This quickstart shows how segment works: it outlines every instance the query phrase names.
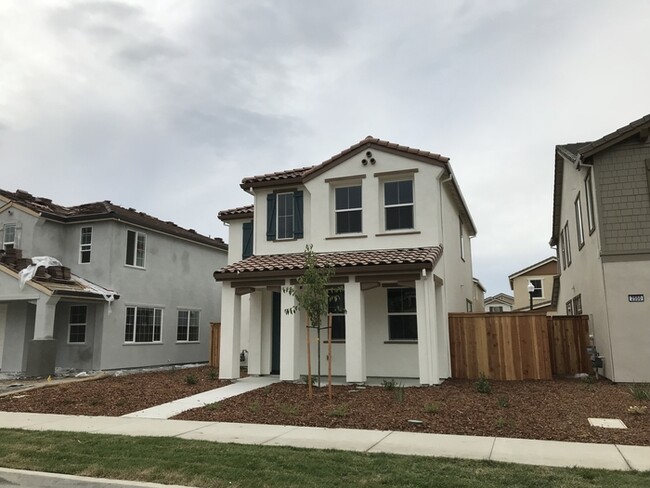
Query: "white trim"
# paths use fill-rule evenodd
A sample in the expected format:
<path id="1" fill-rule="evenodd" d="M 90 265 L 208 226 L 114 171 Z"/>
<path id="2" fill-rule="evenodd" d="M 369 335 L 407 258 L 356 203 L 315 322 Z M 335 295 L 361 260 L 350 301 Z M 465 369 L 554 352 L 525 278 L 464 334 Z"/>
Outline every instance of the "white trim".
<path id="1" fill-rule="evenodd" d="M 180 343 L 184 344 L 189 343 L 200 343 L 201 317 L 200 310 L 188 308 L 177 308 L 176 333 L 176 343 Z M 187 324 L 186 339 L 182 340 L 178 340 L 178 330 L 181 325 L 179 323 L 180 316 L 179 316 L 181 312 L 187 312 Z M 197 339 L 193 340 L 189 340 L 190 332 L 190 328 L 195 326 L 190 325 L 191 319 L 191 315 L 194 311 L 197 315 L 196 327 L 197 331 Z"/>
<path id="2" fill-rule="evenodd" d="M 90 264 L 92 261 L 92 240 L 94 229 L 93 231 L 93 226 L 83 226 L 79 228 L 79 249 L 78 264 Z M 90 229 L 90 244 L 83 244 L 83 229 Z M 89 252 L 89 259 L 86 263 L 82 261 L 82 256 L 85 251 Z M 84 249 L 84 246 L 87 246 L 87 249 Z"/>
<path id="3" fill-rule="evenodd" d="M 161 344 L 163 343 L 164 317 L 164 308 L 160 307 L 150 306 L 126 305 L 124 318 L 123 341 L 123 345 L 140 345 Z M 153 329 L 152 340 L 155 336 L 155 311 L 160 309 L 160 340 L 144 341 L 136 341 L 135 339 L 137 332 L 137 310 L 140 308 L 145 309 L 150 309 L 154 311 L 154 331 Z M 133 307 L 134 311 L 134 316 L 132 340 L 127 341 L 125 337 L 127 323 L 128 309 Z"/>
<path id="4" fill-rule="evenodd" d="M 140 269 L 146 269 L 147 242 L 148 241 L 146 233 L 131 229 L 126 228 L 126 250 L 128 253 L 128 246 L 129 232 L 133 232 L 135 236 L 133 254 L 132 258 L 133 260 L 133 265 L 126 262 L 129 256 L 125 254 L 125 262 L 124 266 L 131 268 Z M 142 235 L 144 238 L 143 263 L 143 265 L 137 265 L 137 259 L 138 239 Z"/>
<path id="5" fill-rule="evenodd" d="M 295 219 L 294 196 L 295 192 L 291 191 L 292 192 L 279 192 L 274 194 L 276 199 L 276 210 L 275 214 L 276 222 L 276 241 L 282 241 L 291 240 L 295 239 Z M 279 196 L 289 195 L 290 197 L 291 218 L 292 222 L 292 231 L 290 236 L 284 237 L 280 237 L 280 213 Z M 283 217 L 287 218 L 288 216 Z"/>
<path id="6" fill-rule="evenodd" d="M 415 190 L 415 184 L 414 173 L 410 173 L 405 177 L 398 177 L 400 176 L 395 174 L 396 178 L 392 178 L 381 180 L 380 188 L 381 208 L 381 216 L 380 221 L 383 232 L 389 233 L 397 231 L 398 232 L 402 232 L 406 230 L 416 230 L 416 216 L 415 203 L 416 199 Z M 386 204 L 386 190 L 385 188 L 387 184 L 403 182 L 404 181 L 411 181 L 412 202 L 408 203 Z M 407 207 L 409 205 L 412 209 L 412 227 L 402 227 L 391 229 L 387 228 L 386 210 L 389 208 Z"/>

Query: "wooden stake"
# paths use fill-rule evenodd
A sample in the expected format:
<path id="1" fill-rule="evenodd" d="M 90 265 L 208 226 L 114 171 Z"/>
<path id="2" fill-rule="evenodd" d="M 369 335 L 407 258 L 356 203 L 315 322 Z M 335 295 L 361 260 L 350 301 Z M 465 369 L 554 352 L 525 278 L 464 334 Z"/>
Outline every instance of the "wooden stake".
<path id="1" fill-rule="evenodd" d="M 312 384 L 311 363 L 310 339 L 309 317 L 307 318 L 306 336 L 307 338 L 307 350 L 308 372 L 308 376 L 307 380 L 308 386 L 308 394 L 309 400 L 313 398 Z"/>
<path id="2" fill-rule="evenodd" d="M 328 315 L 328 390 L 329 400 L 332 401 L 332 315 L 330 312 Z"/>

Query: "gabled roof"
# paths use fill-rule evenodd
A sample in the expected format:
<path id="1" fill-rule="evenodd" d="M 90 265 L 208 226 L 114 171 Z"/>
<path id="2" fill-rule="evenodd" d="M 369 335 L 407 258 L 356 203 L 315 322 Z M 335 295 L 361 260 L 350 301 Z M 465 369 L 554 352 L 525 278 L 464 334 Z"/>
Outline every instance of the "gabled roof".
<path id="1" fill-rule="evenodd" d="M 541 261 L 509 275 L 509 282 L 512 289 L 513 283 L 513 279 L 528 273 L 545 265 L 551 263 L 557 263 L 557 257 L 551 256 Z"/>
<path id="2" fill-rule="evenodd" d="M 267 187 L 302 184 L 345 161 L 354 154 L 373 148 L 401 156 L 436 165 L 445 169 L 448 176 L 453 176 L 453 172 L 449 163 L 449 158 L 439 154 L 393 143 L 370 136 L 366 138 L 317 165 L 280 171 L 266 174 L 243 178 L 241 188 L 245 190 Z M 470 214 L 459 186 L 455 178 L 451 178 L 452 192 L 471 231 L 469 235 L 477 235 L 476 227 Z"/>
<path id="3" fill-rule="evenodd" d="M 110 219 L 122 221 L 177 237 L 207 245 L 216 248 L 226 250 L 227 246 L 221 238 L 211 238 L 198 233 L 192 229 L 185 229 L 169 221 L 160 220 L 143 212 L 139 212 L 132 208 L 125 208 L 108 201 L 88 203 L 76 206 L 66 207 L 53 203 L 49 198 L 36 197 L 25 191 L 19 190 L 12 192 L 0 189 L 0 196 L 10 202 L 0 206 L 0 208 L 9 205 L 17 205 L 27 209 L 47 219 L 63 223 L 72 223 Z"/>
<path id="4" fill-rule="evenodd" d="M 553 246 L 557 245 L 560 231 L 560 219 L 563 172 L 564 166 L 564 158 L 575 164 L 591 164 L 589 159 L 598 153 L 637 134 L 640 134 L 647 139 L 650 129 L 650 114 L 649 114 L 626 125 L 592 142 L 585 142 L 565 144 L 556 146 L 555 157 L 555 166 L 552 234 L 549 245 Z"/>
<path id="5" fill-rule="evenodd" d="M 316 253 L 317 267 L 332 266 L 337 275 L 372 271 L 378 267 L 394 266 L 396 270 L 400 271 L 406 268 L 418 271 L 424 268 L 429 270 L 434 268 L 442 254 L 442 246 L 421 248 L 375 250 L 347 252 Z M 302 275 L 305 264 L 305 253 L 291 253 L 271 255 L 254 255 L 215 271 L 214 276 L 217 281 L 222 281 L 236 279 L 249 279 L 262 275 L 266 277 L 276 275 L 284 278 Z"/>
<path id="6" fill-rule="evenodd" d="M 500 293 L 494 296 L 486 297 L 484 301 L 486 306 L 493 302 L 506 304 L 512 306 L 514 303 L 514 297 L 511 296 L 504 293 Z"/>
<path id="7" fill-rule="evenodd" d="M 239 207 L 220 211 L 218 214 L 219 219 L 224 222 L 232 220 L 253 218 L 254 214 L 254 205 L 246 205 L 248 206 Z"/>

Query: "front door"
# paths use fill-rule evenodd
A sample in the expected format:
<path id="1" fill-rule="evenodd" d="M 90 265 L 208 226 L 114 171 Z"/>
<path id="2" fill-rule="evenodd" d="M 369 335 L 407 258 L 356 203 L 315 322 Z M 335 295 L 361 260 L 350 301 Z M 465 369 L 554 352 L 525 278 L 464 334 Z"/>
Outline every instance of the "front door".
<path id="1" fill-rule="evenodd" d="M 281 310 L 281 296 L 279 292 L 273 292 L 272 295 L 272 361 L 271 374 L 280 374 L 280 332 Z"/>

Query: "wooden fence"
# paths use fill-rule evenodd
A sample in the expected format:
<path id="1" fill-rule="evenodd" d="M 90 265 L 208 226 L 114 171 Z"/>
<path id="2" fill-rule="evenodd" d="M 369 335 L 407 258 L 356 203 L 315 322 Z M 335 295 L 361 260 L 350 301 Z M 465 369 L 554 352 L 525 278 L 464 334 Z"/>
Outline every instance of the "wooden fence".
<path id="1" fill-rule="evenodd" d="M 463 313 L 461 314 L 449 314 L 449 325 L 452 377 L 474 379 L 483 374 L 488 378 L 497 380 L 552 379 L 553 375 L 566 375 L 592 371 L 590 359 L 587 353 L 588 335 L 588 316 L 548 316 L 544 314 L 526 313 L 481 314 L 477 313 Z"/>
<path id="2" fill-rule="evenodd" d="M 215 367 L 219 367 L 220 349 L 220 341 L 221 323 L 211 323 L 211 337 L 210 360 L 210 366 Z"/>

